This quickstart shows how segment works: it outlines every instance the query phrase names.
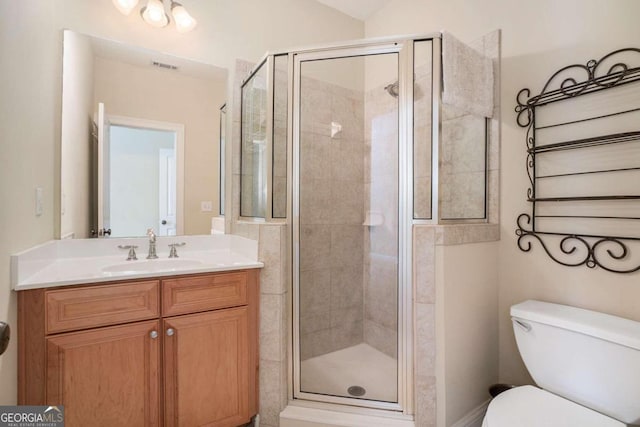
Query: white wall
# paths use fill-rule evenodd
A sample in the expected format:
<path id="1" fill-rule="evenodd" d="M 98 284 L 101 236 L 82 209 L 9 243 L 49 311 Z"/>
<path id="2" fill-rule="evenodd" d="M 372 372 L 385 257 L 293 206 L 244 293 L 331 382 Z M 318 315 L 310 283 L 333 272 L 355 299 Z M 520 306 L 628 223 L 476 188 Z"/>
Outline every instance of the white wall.
<path id="1" fill-rule="evenodd" d="M 16 402 L 17 346 L 17 299 L 15 293 L 10 291 L 9 278 L 9 255 L 52 238 L 54 231 L 54 192 L 56 143 L 60 129 L 61 43 L 56 41 L 51 17 L 54 12 L 54 2 L 12 2 L 2 1 L 0 5 L 0 68 L 3 74 L 0 83 L 0 195 L 2 202 L 0 210 L 0 320 L 8 321 L 12 328 L 12 339 L 6 353 L 0 357 L 0 404 L 10 404 Z M 44 210 L 42 216 L 35 216 L 34 190 L 37 186 L 43 188 Z"/>
<path id="2" fill-rule="evenodd" d="M 529 298 L 534 298 L 599 310 L 640 321 L 640 274 L 616 275 L 599 270 L 563 267 L 550 260 L 538 245 L 530 254 L 517 250 L 514 232 L 517 214 L 529 211 L 526 195 L 528 180 L 525 169 L 525 131 L 516 125 L 513 109 L 517 92 L 527 86 L 537 93 L 550 75 L 563 66 L 575 63 L 585 64 L 590 58 L 598 58 L 612 50 L 640 45 L 640 29 L 636 19 L 640 14 L 640 2 L 633 0 L 612 0 L 605 3 L 594 0 L 453 0 L 445 2 L 433 0 L 394 0 L 366 22 L 366 37 L 404 33 L 429 32 L 446 29 L 465 41 L 473 40 L 494 29 L 502 28 L 502 91 L 501 230 L 502 239 L 499 246 L 499 311 L 500 333 L 499 369 L 501 381 L 522 383 L 530 381 L 516 348 L 508 313 L 510 305 Z"/>
<path id="3" fill-rule="evenodd" d="M 136 12 L 127 17 L 120 14 L 109 1 L 64 0 L 0 1 L 0 65 L 3 77 L 0 81 L 0 142 L 2 149 L 0 173 L 0 194 L 2 202 L 0 215 L 0 319 L 9 321 L 15 333 L 7 353 L 0 358 L 0 404 L 16 403 L 17 347 L 16 294 L 10 291 L 9 276 L 9 255 L 54 238 L 54 209 L 59 209 L 59 204 L 53 197 L 55 189 L 59 188 L 60 110 L 63 28 L 161 51 L 229 68 L 236 57 L 255 61 L 267 50 L 290 46 L 360 38 L 364 35 L 364 24 L 311 0 L 239 0 L 191 1 L 188 8 L 198 21 L 199 27 L 191 33 L 179 34 L 172 28 L 154 29 L 142 22 Z M 44 214 L 38 217 L 34 216 L 34 189 L 38 185 L 44 189 Z"/>
<path id="4" fill-rule="evenodd" d="M 498 272 L 495 268 L 498 264 L 498 242 L 479 243 L 436 247 L 437 343 L 438 375 L 437 426 L 449 426 L 455 423 L 489 398 L 488 386 L 495 383 L 498 377 L 498 340 L 496 327 L 498 316 Z"/>

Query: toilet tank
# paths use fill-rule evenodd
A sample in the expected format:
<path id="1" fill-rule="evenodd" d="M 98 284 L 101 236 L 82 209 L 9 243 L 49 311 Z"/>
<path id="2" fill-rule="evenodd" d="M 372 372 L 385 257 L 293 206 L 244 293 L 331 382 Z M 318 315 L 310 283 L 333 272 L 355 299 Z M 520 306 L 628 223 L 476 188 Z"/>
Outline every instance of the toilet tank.
<path id="1" fill-rule="evenodd" d="M 523 360 L 529 372 L 539 387 L 628 424 L 640 424 L 640 323 L 610 315 L 568 306 L 530 300 L 511 307 L 511 315 L 517 344 Z"/>

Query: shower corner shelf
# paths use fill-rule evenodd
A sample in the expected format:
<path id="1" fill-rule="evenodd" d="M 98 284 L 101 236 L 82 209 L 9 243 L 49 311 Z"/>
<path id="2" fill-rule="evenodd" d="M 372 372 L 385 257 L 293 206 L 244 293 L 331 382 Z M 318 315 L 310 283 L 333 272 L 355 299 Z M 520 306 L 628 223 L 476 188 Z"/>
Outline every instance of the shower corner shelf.
<path id="1" fill-rule="evenodd" d="M 633 230 L 640 230 L 640 189 L 632 184 L 640 181 L 640 156 L 632 154 L 640 151 L 640 129 L 629 129 L 628 123 L 637 123 L 640 116 L 640 97 L 634 96 L 640 88 L 640 48 L 626 48 L 613 51 L 600 59 L 562 67 L 549 78 L 538 95 L 531 96 L 531 90 L 525 87 L 517 94 L 516 121 L 520 127 L 526 128 L 526 168 L 530 183 L 526 198 L 531 204 L 531 212 L 518 215 L 516 232 L 518 249 L 529 253 L 533 246 L 532 241 L 537 241 L 552 260 L 564 266 L 575 267 L 601 268 L 612 273 L 631 273 L 640 271 L 640 256 L 632 257 L 631 249 L 637 247 L 640 253 L 640 233 Z M 602 92 L 622 87 L 615 95 L 627 95 L 624 101 Z M 577 102 L 575 98 L 593 94 L 590 100 Z M 588 105 L 594 109 L 584 108 L 584 104 L 595 99 L 600 103 Z M 594 129 L 608 128 L 606 134 L 595 134 Z M 622 115 L 632 116 L 627 120 L 619 120 Z M 619 107 L 626 102 L 631 102 L 630 106 Z M 617 194 L 606 194 L 610 188 Z M 552 242 L 559 247 L 552 251 Z M 632 155 L 623 155 L 629 149 Z M 626 185 L 628 190 L 620 191 Z"/>

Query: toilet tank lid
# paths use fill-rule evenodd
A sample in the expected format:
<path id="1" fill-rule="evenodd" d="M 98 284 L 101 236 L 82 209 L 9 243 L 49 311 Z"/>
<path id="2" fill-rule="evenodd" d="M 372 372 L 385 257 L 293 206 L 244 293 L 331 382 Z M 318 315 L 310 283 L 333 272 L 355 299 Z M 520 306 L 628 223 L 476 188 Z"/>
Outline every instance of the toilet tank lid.
<path id="1" fill-rule="evenodd" d="M 640 322 L 622 318 L 607 314 L 569 306 L 533 300 L 529 300 L 512 306 L 510 312 L 512 317 L 548 325 L 577 332 L 629 347 L 640 350 Z"/>

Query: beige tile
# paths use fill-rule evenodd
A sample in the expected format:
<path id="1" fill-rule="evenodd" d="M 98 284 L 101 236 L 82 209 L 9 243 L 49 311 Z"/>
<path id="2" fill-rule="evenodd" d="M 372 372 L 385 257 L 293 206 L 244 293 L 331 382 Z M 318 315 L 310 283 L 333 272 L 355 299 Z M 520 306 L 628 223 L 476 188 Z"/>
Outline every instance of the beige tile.
<path id="1" fill-rule="evenodd" d="M 236 122 L 232 122 L 231 131 L 232 157 L 232 174 L 240 174 L 240 122 Z"/>
<path id="2" fill-rule="evenodd" d="M 500 170 L 495 170 L 493 171 L 489 171 L 489 182 L 488 205 L 489 221 L 492 223 L 500 223 Z"/>
<path id="3" fill-rule="evenodd" d="M 334 141 L 331 145 L 330 162 L 330 166 L 324 170 L 325 174 L 330 176 L 333 180 L 348 181 L 361 184 L 364 180 L 364 166 L 365 162 L 364 149 L 364 144 L 362 139 L 356 140 L 349 140 L 343 139 L 339 141 Z"/>
<path id="4" fill-rule="evenodd" d="M 464 237 L 464 243 L 471 243 L 486 242 L 495 241 L 499 240 L 500 236 L 500 228 L 498 224 L 476 224 L 465 226 Z"/>
<path id="5" fill-rule="evenodd" d="M 381 213 L 384 217 L 384 221 L 382 225 L 368 227 L 370 245 L 369 250 L 375 254 L 391 257 L 396 257 L 398 248 L 398 231 L 397 212 L 388 206 L 380 208 L 377 204 L 372 204 L 371 212 Z"/>
<path id="6" fill-rule="evenodd" d="M 485 130 L 485 119 L 483 118 L 470 115 L 465 115 L 451 120 L 443 121 L 442 126 L 442 145 L 451 168 L 443 170 L 444 173 L 469 172 L 483 171 L 485 167 L 485 143 L 486 139 Z"/>
<path id="7" fill-rule="evenodd" d="M 490 122 L 489 156 L 489 170 L 496 170 L 500 169 L 500 128 L 500 124 L 499 120 L 493 119 Z"/>
<path id="8" fill-rule="evenodd" d="M 301 360 L 305 360 L 309 358 L 328 353 L 333 351 L 332 338 L 332 329 L 326 329 L 306 334 L 300 336 L 300 354 Z"/>
<path id="9" fill-rule="evenodd" d="M 264 266 L 260 273 L 261 293 L 275 293 L 279 294 L 284 292 L 282 280 L 283 276 L 281 258 L 281 225 L 259 225 L 259 260 L 263 262 Z"/>
<path id="10" fill-rule="evenodd" d="M 414 178 L 414 218 L 419 219 L 430 219 L 432 216 L 431 201 L 432 203 L 431 194 L 431 177 L 425 177 L 423 178 Z"/>
<path id="11" fill-rule="evenodd" d="M 319 88 L 309 87 L 312 86 L 303 84 L 301 87 L 301 114 L 301 129 L 305 131 L 313 130 L 313 125 L 317 123 L 330 123 L 332 118 L 331 105 L 331 95 L 324 90 Z"/>
<path id="12" fill-rule="evenodd" d="M 300 271 L 300 305 L 301 315 L 307 315 L 323 313 L 328 313 L 331 307 L 331 270 L 327 268 L 322 269 L 306 270 Z"/>
<path id="13" fill-rule="evenodd" d="M 398 275 L 397 258 L 382 256 L 375 254 L 371 254 L 371 262 L 369 266 L 370 279 L 365 288 L 365 297 L 366 301 L 390 301 L 392 305 L 397 301 L 398 279 Z"/>
<path id="14" fill-rule="evenodd" d="M 331 187 L 326 180 L 314 179 L 301 179 L 300 198 L 300 224 L 329 224 L 334 220 L 333 216 Z"/>
<path id="15" fill-rule="evenodd" d="M 397 351 L 397 332 L 383 327 L 371 321 L 365 321 L 364 326 L 364 341 L 368 344 L 380 351 L 394 358 L 398 358 Z"/>
<path id="16" fill-rule="evenodd" d="M 226 216 L 230 216 L 228 217 L 233 218 L 239 213 L 240 201 L 240 176 L 235 173 L 232 177 L 232 188 L 231 201 L 232 205 L 225 208 L 231 212 L 226 212 Z"/>
<path id="17" fill-rule="evenodd" d="M 257 224 L 248 223 L 240 222 L 236 221 L 233 225 L 233 233 L 249 239 L 259 241 L 259 225 Z"/>
<path id="18" fill-rule="evenodd" d="M 416 350 L 416 375 L 435 375 L 435 369 L 435 304 L 423 304 L 415 303 L 414 307 L 416 319 L 416 330 L 415 334 L 416 340 L 415 346 Z"/>
<path id="19" fill-rule="evenodd" d="M 363 313 L 362 306 L 351 306 L 353 307 L 339 308 L 332 307 L 331 312 L 331 328 L 342 327 L 346 327 L 353 324 L 359 323 L 361 324 L 363 320 Z"/>
<path id="20" fill-rule="evenodd" d="M 282 351 L 282 342 L 285 338 L 284 332 L 281 327 L 282 321 L 284 314 L 284 295 L 273 295 L 261 294 L 260 319 L 260 358 L 264 360 L 275 361 L 281 361 L 287 356 Z"/>
<path id="21" fill-rule="evenodd" d="M 302 140 L 300 155 L 300 176 L 305 182 L 311 179 L 326 180 L 331 179 L 332 157 L 330 139 L 329 137 L 305 133 Z"/>
<path id="22" fill-rule="evenodd" d="M 377 300 L 367 299 L 365 305 L 365 320 L 374 322 L 388 329 L 393 330 L 397 330 L 397 321 L 398 317 L 397 302 L 389 300 Z"/>
<path id="23" fill-rule="evenodd" d="M 292 283 L 291 256 L 292 256 L 291 245 L 291 228 L 287 225 L 280 226 L 281 235 L 280 239 L 281 245 L 280 251 L 281 255 L 280 261 L 283 274 L 282 281 L 282 285 L 285 292 L 290 292 Z"/>
<path id="24" fill-rule="evenodd" d="M 395 259 L 391 259 L 384 257 L 377 256 L 372 259 L 370 267 L 370 279 L 365 288 L 365 318 L 374 322 L 386 328 L 396 330 L 397 326 L 398 311 L 397 310 L 398 293 L 397 276 L 397 266 Z"/>
<path id="25" fill-rule="evenodd" d="M 301 308 L 300 319 L 300 335 L 306 335 L 324 330 L 331 329 L 332 318 L 331 313 L 332 312 L 328 311 L 317 313 L 310 313 L 304 312 Z"/>
<path id="26" fill-rule="evenodd" d="M 338 268 L 351 266 L 362 265 L 363 261 L 363 229 L 362 225 L 333 225 L 331 228 L 331 242 L 330 240 L 331 264 L 331 268 Z"/>
<path id="27" fill-rule="evenodd" d="M 287 179 L 282 177 L 275 177 L 273 180 L 273 208 L 272 214 L 274 218 L 286 218 L 287 214 Z"/>
<path id="28" fill-rule="evenodd" d="M 331 329 L 332 339 L 332 351 L 334 351 L 356 345 L 363 342 L 363 321 L 349 323 L 334 327 Z"/>
<path id="29" fill-rule="evenodd" d="M 464 228 L 460 225 L 444 225 L 436 227 L 436 245 L 445 245 L 443 246 L 461 244 L 464 239 Z"/>
<path id="30" fill-rule="evenodd" d="M 333 226 L 327 225 L 300 225 L 300 271 L 315 269 L 321 269 L 327 267 L 332 258 L 332 242 Z"/>
<path id="31" fill-rule="evenodd" d="M 281 363 L 272 361 L 260 360 L 260 386 L 259 390 L 260 412 L 260 422 L 276 426 L 279 425 L 280 402 L 281 388 L 281 377 L 284 373 L 281 370 Z"/>
<path id="32" fill-rule="evenodd" d="M 415 300 L 421 303 L 435 303 L 435 228 L 431 226 L 414 226 L 414 276 L 416 293 Z"/>
<path id="33" fill-rule="evenodd" d="M 332 269 L 331 274 L 331 307 L 335 309 L 337 308 L 354 307 L 363 307 L 363 265 L 355 265 L 346 267 Z"/>
<path id="34" fill-rule="evenodd" d="M 330 180 L 331 194 L 331 205 L 332 215 L 331 222 L 335 224 L 342 225 L 350 224 L 362 226 L 364 219 L 364 184 L 360 181 L 342 181 Z"/>
<path id="35" fill-rule="evenodd" d="M 417 376 L 415 386 L 415 399 L 416 405 L 415 409 L 416 413 L 416 427 L 424 427 L 435 426 L 436 420 L 436 381 L 434 376 Z"/>

